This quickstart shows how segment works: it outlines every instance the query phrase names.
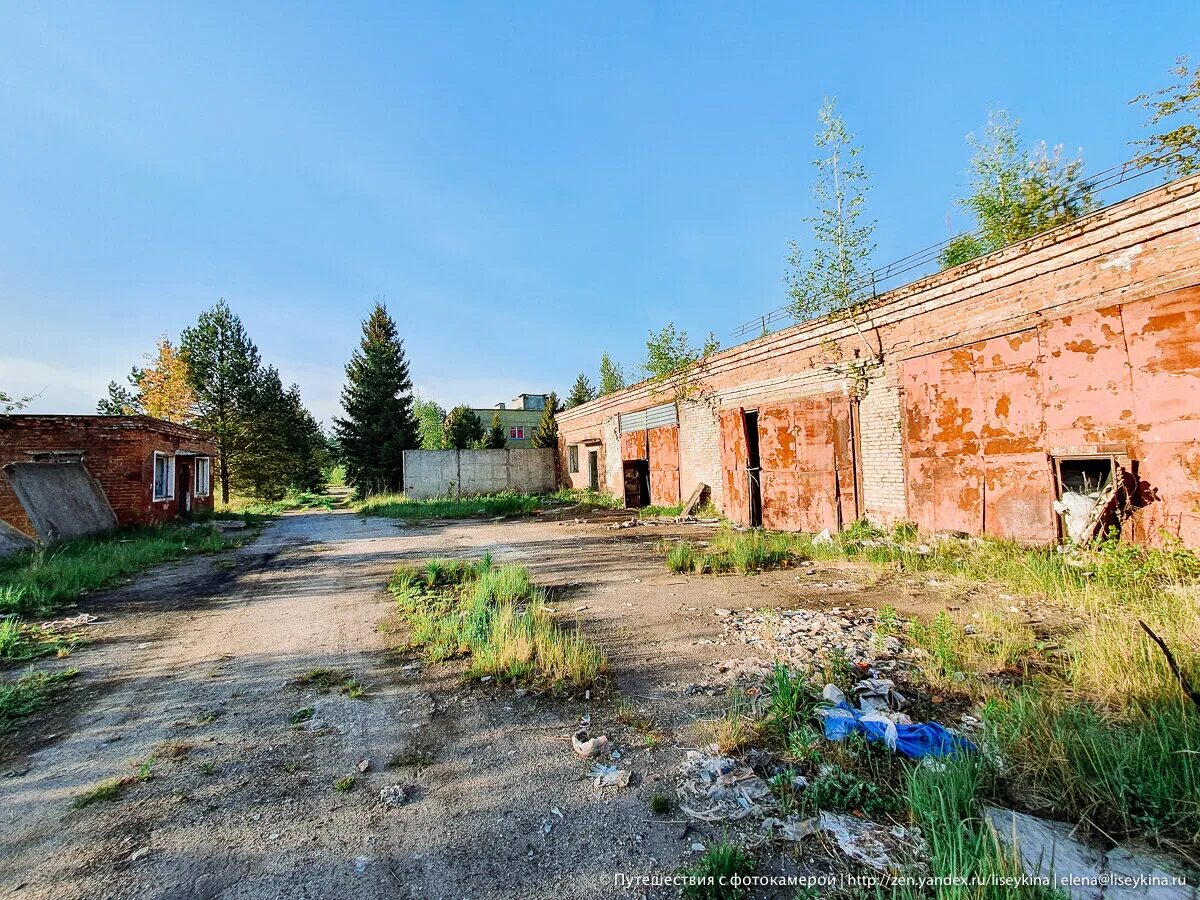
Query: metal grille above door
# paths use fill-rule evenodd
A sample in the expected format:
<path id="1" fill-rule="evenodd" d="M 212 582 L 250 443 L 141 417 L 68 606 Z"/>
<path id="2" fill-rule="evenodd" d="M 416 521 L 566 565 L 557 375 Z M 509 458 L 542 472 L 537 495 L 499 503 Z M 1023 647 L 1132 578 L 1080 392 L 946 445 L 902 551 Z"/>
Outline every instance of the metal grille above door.
<path id="1" fill-rule="evenodd" d="M 619 415 L 619 430 L 622 434 L 678 424 L 678 416 L 676 407 L 674 403 L 667 403 L 637 412 Z"/>

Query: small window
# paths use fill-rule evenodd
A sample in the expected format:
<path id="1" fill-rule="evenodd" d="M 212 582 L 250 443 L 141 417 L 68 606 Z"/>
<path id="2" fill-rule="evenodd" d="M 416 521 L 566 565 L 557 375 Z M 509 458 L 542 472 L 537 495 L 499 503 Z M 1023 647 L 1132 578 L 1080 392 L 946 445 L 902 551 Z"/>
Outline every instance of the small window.
<path id="1" fill-rule="evenodd" d="M 195 478 L 194 495 L 197 497 L 205 497 L 209 496 L 211 489 L 211 458 L 205 457 L 197 457 L 195 463 Z"/>
<path id="2" fill-rule="evenodd" d="M 579 473 L 579 449 L 578 445 L 568 445 L 568 469 L 570 473 Z"/>
<path id="3" fill-rule="evenodd" d="M 1117 468 L 1115 458 L 1111 455 L 1073 457 L 1055 456 L 1053 460 L 1057 471 L 1058 489 L 1058 498 L 1053 504 L 1054 511 L 1060 516 L 1063 536 L 1073 543 L 1088 539 L 1096 524 L 1095 517 L 1113 480 Z"/>
<path id="4" fill-rule="evenodd" d="M 523 440 L 525 437 L 525 431 L 524 426 L 510 426 L 509 433 L 509 438 L 513 440 Z"/>
<path id="5" fill-rule="evenodd" d="M 175 462 L 175 457 L 155 452 L 154 457 L 154 475 L 153 498 L 156 502 L 174 498 Z"/>

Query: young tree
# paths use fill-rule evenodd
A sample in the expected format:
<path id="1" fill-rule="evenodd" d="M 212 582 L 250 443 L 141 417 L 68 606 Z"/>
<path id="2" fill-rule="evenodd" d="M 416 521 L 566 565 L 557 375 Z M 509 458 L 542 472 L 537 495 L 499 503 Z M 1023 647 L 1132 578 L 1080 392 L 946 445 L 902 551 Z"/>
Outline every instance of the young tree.
<path id="1" fill-rule="evenodd" d="M 587 378 L 585 374 L 581 372 L 574 383 L 566 402 L 566 408 L 572 408 L 594 400 L 597 396 L 596 392 Z"/>
<path id="2" fill-rule="evenodd" d="M 971 212 L 978 227 L 976 233 L 961 235 L 950 242 L 940 255 L 943 268 L 957 265 L 1043 231 L 1070 222 L 1095 208 L 1092 191 L 1082 177 L 1083 157 L 1064 161 L 1061 147 L 1056 147 L 1051 155 L 1044 143 L 1033 153 L 1022 151 L 1019 133 L 1019 120 L 1010 119 L 1007 110 L 991 110 L 981 138 L 969 133 L 966 140 L 976 150 L 970 162 L 971 194 L 958 202 Z"/>
<path id="3" fill-rule="evenodd" d="M 670 323 L 657 333 L 650 331 L 646 344 L 647 356 L 642 368 L 644 375 L 658 385 L 668 388 L 676 401 L 688 400 L 699 389 L 700 369 L 706 359 L 721 348 L 713 333 L 709 334 L 700 348 L 692 347 L 686 332 L 678 329 L 674 323 Z"/>
<path id="4" fill-rule="evenodd" d="M 791 246 L 788 281 L 792 313 L 798 319 L 809 319 L 828 313 L 851 312 L 851 320 L 859 327 L 852 311 L 861 301 L 865 284 L 869 278 L 869 259 L 874 249 L 873 236 L 876 222 L 864 220 L 865 200 L 870 185 L 866 170 L 858 160 L 862 148 L 852 145 L 854 137 L 837 111 L 835 101 L 826 97 L 818 114 L 820 127 L 814 138 L 815 146 L 823 155 L 814 161 L 817 172 L 812 194 L 818 205 L 818 215 L 805 218 L 812 228 L 815 245 L 807 254 L 793 241 Z"/>
<path id="5" fill-rule="evenodd" d="M 167 336 L 163 335 L 156 344 L 156 352 L 148 367 L 138 370 L 137 385 L 140 393 L 139 404 L 146 415 L 182 424 L 190 423 L 195 414 L 195 395 L 188 378 L 187 367 L 180 352 L 174 347 Z"/>
<path id="6" fill-rule="evenodd" d="M 602 353 L 599 370 L 599 383 L 598 396 L 602 396 L 622 390 L 626 387 L 625 376 L 620 366 L 614 362 L 607 353 Z"/>
<path id="7" fill-rule="evenodd" d="M 414 412 L 418 425 L 420 448 L 426 450 L 433 450 L 444 449 L 444 434 L 443 423 L 448 412 L 435 402 L 424 400 L 417 396 L 414 400 Z"/>
<path id="8" fill-rule="evenodd" d="M 252 451 L 253 433 L 254 398 L 260 366 L 258 350 L 246 333 L 240 320 L 222 298 L 212 309 L 201 312 L 195 325 L 183 330 L 180 339 L 180 352 L 186 368 L 188 383 L 195 399 L 195 426 L 215 435 L 219 453 L 219 473 L 223 502 L 228 503 L 231 479 Z"/>
<path id="9" fill-rule="evenodd" d="M 484 427 L 480 418 L 471 408 L 464 405 L 459 405 L 452 409 L 447 415 L 443 425 L 444 443 L 447 449 L 467 449 L 479 446 L 484 438 Z"/>
<path id="10" fill-rule="evenodd" d="M 359 495 L 401 491 L 403 484 L 403 451 L 418 446 L 419 438 L 418 424 L 413 414 L 413 398 L 407 360 L 394 322 L 383 303 L 377 302 L 368 318 L 363 321 L 361 343 L 346 367 L 347 382 L 342 393 L 342 405 L 347 417 L 335 419 L 335 429 L 346 465 L 347 481 Z"/>
<path id="11" fill-rule="evenodd" d="M 1193 71 L 1189 71 L 1188 56 L 1179 57 L 1170 73 L 1179 79 L 1178 83 L 1150 94 L 1143 94 L 1131 100 L 1152 113 L 1145 127 L 1152 128 L 1166 124 L 1175 126 L 1132 143 L 1136 147 L 1141 148 L 1135 160 L 1139 165 L 1166 164 L 1169 177 L 1183 177 L 1200 171 L 1200 65 Z"/>
<path id="12" fill-rule="evenodd" d="M 552 392 L 548 396 L 547 401 L 538 425 L 531 438 L 531 445 L 536 448 L 549 448 L 556 449 L 558 445 L 558 428 L 555 415 L 562 410 L 556 393 Z"/>
<path id="13" fill-rule="evenodd" d="M 97 412 L 106 415 L 146 415 L 183 424 L 190 423 L 195 416 L 195 396 L 188 379 L 186 365 L 181 354 L 165 334 L 156 341 L 155 354 L 144 354 L 148 364 L 145 368 L 134 366 L 127 378 L 128 388 L 114 381 L 109 383 L 107 395 L 97 404 Z"/>
<path id="14" fill-rule="evenodd" d="M 492 418 L 490 427 L 487 432 L 483 444 L 484 449 L 505 449 L 507 446 L 507 436 L 503 427 L 499 414 L 495 413 Z"/>

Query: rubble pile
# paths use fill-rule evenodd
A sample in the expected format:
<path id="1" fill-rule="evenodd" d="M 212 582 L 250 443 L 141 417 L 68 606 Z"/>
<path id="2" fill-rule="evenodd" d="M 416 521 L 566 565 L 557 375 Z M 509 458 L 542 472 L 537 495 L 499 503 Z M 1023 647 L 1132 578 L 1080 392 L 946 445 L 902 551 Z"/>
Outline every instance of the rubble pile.
<path id="1" fill-rule="evenodd" d="M 747 644 L 770 658 L 777 658 L 802 668 L 840 651 L 854 663 L 875 664 L 900 652 L 902 644 L 897 637 L 877 635 L 878 618 L 873 609 L 834 609 L 827 611 L 802 609 L 757 611 L 730 615 L 724 618 L 724 632 L 727 639 Z"/>

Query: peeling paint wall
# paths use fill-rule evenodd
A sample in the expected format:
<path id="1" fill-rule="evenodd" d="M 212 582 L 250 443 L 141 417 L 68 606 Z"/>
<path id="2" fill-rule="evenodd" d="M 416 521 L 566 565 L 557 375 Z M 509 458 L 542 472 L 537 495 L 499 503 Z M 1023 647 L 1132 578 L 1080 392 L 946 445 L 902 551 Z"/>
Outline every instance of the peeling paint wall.
<path id="1" fill-rule="evenodd" d="M 1135 462 L 1147 502 L 1131 525 L 1131 535 L 1146 542 L 1164 529 L 1200 546 L 1200 309 L 1200 288 L 1190 288 L 1143 300 L 1067 315 L 1022 332 L 908 360 L 904 364 L 906 445 L 908 450 L 909 507 L 919 525 L 930 530 L 951 529 L 1030 541 L 1053 541 L 1059 526 L 1049 505 L 1056 494 L 1053 456 L 1120 454 Z"/>
<path id="2" fill-rule="evenodd" d="M 680 410 L 681 489 L 686 494 L 697 471 L 719 472 L 721 508 L 736 522 L 747 516 L 744 439 L 740 436 L 738 410 L 760 410 L 832 394 L 861 397 L 857 415 L 860 514 L 884 523 L 906 518 L 964 531 L 1050 541 L 1057 532 L 1051 448 L 1124 444 L 1153 496 L 1129 530 L 1138 540 L 1152 540 L 1162 528 L 1199 546 L 1200 470 L 1193 349 L 1200 280 L 1200 175 L 1162 185 L 1071 224 L 888 292 L 861 314 L 857 329 L 842 316 L 806 322 L 728 349 L 707 360 L 701 389 L 715 411 L 716 435 L 692 432 L 691 416 Z M 562 413 L 558 422 L 566 438 L 601 434 L 602 422 L 661 402 L 652 384 L 644 383 Z M 786 503 L 780 518 L 816 517 Z M 618 438 L 604 434 L 609 460 L 618 457 Z M 785 493 L 799 476 L 781 474 L 775 479 Z M 861 370 L 867 375 L 864 392 L 852 372 Z"/>

